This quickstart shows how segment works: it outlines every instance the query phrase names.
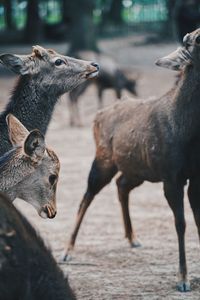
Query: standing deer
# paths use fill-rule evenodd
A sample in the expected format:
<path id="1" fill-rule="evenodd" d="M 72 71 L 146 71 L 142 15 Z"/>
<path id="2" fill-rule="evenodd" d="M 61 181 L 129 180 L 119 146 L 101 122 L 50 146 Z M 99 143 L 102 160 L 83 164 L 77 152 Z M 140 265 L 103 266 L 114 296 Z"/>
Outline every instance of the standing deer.
<path id="1" fill-rule="evenodd" d="M 120 99 L 122 95 L 122 90 L 125 89 L 135 96 L 137 96 L 137 92 L 136 87 L 137 83 L 137 79 L 129 79 L 125 73 L 112 58 L 104 54 L 100 54 L 90 51 L 83 51 L 76 53 L 76 57 L 92 60 L 98 61 L 101 67 L 98 77 L 94 80 L 86 81 L 72 90 L 71 90 L 69 94 L 70 114 L 70 126 L 80 126 L 81 122 L 78 107 L 78 102 L 79 98 L 93 82 L 97 88 L 98 100 L 98 104 L 100 110 L 103 105 L 103 93 L 105 89 L 113 89 L 115 92 L 117 98 Z"/>
<path id="2" fill-rule="evenodd" d="M 45 146 L 44 136 L 37 130 L 28 131 L 13 115 L 9 114 L 6 119 L 8 125 L 9 137 L 12 144 L 13 148 L 0 157 L 0 191 L 6 193 L 11 201 L 18 197 L 33 205 L 36 209 L 41 217 L 46 218 L 46 217 L 51 218 L 55 217 L 56 213 L 56 191 L 60 165 L 59 160 L 56 154 Z"/>
<path id="3" fill-rule="evenodd" d="M 152 182 L 162 182 L 165 196 L 174 215 L 176 231 L 178 236 L 179 256 L 179 268 L 177 288 L 182 292 L 190 291 L 190 284 L 187 278 L 187 269 L 185 249 L 185 223 L 183 198 L 184 194 L 184 186 L 189 178 L 188 196 L 200 238 L 200 143 L 200 35 L 200 28 L 184 37 L 183 46 L 167 56 L 158 60 L 157 65 L 176 70 L 182 70 L 183 75 L 177 86 L 159 99 L 144 102 L 140 101 L 132 101 L 120 102 L 98 113 L 94 123 L 94 134 L 96 145 L 96 155 L 89 174 L 87 190 L 82 199 L 78 212 L 75 226 L 65 253 L 64 260 L 73 248 L 82 221 L 87 209 L 95 197 L 112 179 L 119 170 L 121 174 L 117 180 L 118 195 L 122 210 L 126 237 L 132 247 L 138 246 L 137 239 L 131 224 L 128 205 L 130 191 L 139 186 L 146 180 Z"/>
<path id="4" fill-rule="evenodd" d="M 13 206 L 5 195 L 0 194 L 0 300 L 40 300 L 75 300 L 76 298 L 71 289 L 67 280 L 52 255 L 34 229 L 22 214 Z"/>

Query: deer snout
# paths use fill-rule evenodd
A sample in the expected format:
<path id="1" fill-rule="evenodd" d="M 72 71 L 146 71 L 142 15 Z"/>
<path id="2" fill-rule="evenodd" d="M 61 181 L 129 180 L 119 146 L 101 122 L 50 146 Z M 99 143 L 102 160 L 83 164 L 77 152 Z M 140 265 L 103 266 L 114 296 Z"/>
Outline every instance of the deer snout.
<path id="1" fill-rule="evenodd" d="M 86 78 L 90 78 L 89 79 L 96 77 L 98 75 L 99 71 L 100 68 L 98 64 L 94 62 L 92 62 L 88 67 L 87 69 Z"/>
<path id="2" fill-rule="evenodd" d="M 48 205 L 43 206 L 41 210 L 39 215 L 43 218 L 49 218 L 51 219 L 55 217 L 57 213 L 56 208 L 54 206 L 50 205 L 46 204 Z"/>
<path id="3" fill-rule="evenodd" d="M 94 62 L 92 62 L 91 65 L 96 68 L 96 69 L 98 72 L 100 68 L 98 64 Z"/>

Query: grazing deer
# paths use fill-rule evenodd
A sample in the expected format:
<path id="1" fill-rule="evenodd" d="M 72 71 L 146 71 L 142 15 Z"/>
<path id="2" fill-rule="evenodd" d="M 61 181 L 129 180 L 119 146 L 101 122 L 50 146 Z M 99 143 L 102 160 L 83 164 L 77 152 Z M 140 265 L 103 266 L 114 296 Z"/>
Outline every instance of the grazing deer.
<path id="1" fill-rule="evenodd" d="M 29 55 L 22 55 L 4 54 L 0 55 L 0 62 L 14 72 L 20 75 L 18 82 L 13 91 L 10 101 L 5 110 L 0 116 L 0 124 L 1 140 L 3 141 L 0 145 L 0 156 L 10 149 L 12 146 L 9 140 L 6 123 L 6 116 L 10 113 L 16 116 L 29 131 L 36 128 L 43 134 L 45 134 L 53 112 L 56 103 L 61 95 L 69 91 L 86 80 L 95 77 L 98 73 L 99 67 L 96 63 L 88 62 L 61 55 L 52 50 L 43 48 L 39 46 L 35 46 L 32 53 Z"/>
<path id="2" fill-rule="evenodd" d="M 89 174 L 87 190 L 82 199 L 78 212 L 75 226 L 68 245 L 65 257 L 73 249 L 80 226 L 87 209 L 95 197 L 112 179 L 119 170 L 121 174 L 117 180 L 118 195 L 122 210 L 125 230 L 125 235 L 128 239 L 131 246 L 138 246 L 137 239 L 131 224 L 128 204 L 130 191 L 139 186 L 146 180 L 152 182 L 162 182 L 165 196 L 174 215 L 176 231 L 178 236 L 179 254 L 179 277 L 177 286 L 179 291 L 184 292 L 190 290 L 190 284 L 187 278 L 187 269 L 185 249 L 185 223 L 183 198 L 184 194 L 184 186 L 189 178 L 188 195 L 200 238 L 200 154 L 200 37 L 200 28 L 184 37 L 183 46 L 167 56 L 158 60 L 157 65 L 176 70 L 182 70 L 182 75 L 178 85 L 159 99 L 144 102 L 140 101 L 129 101 L 120 102 L 98 113 L 94 123 L 94 133 L 96 145 L 96 155 Z"/>
<path id="3" fill-rule="evenodd" d="M 43 241 L 23 215 L 13 206 L 5 195 L 0 194 L 0 300 L 12 300 L 16 299 L 21 300 L 75 300 L 76 298 L 71 289 L 67 280 L 50 252 L 45 245 Z"/>
<path id="4" fill-rule="evenodd" d="M 110 88 L 114 90 L 118 99 L 120 99 L 122 95 L 122 90 L 125 89 L 129 91 L 133 95 L 137 96 L 136 86 L 137 84 L 137 79 L 129 79 L 123 70 L 121 70 L 117 64 L 112 58 L 108 56 L 103 54 L 99 54 L 91 51 L 83 51 L 76 54 L 77 58 L 83 58 L 98 61 L 101 67 L 98 77 L 94 80 L 86 81 L 82 84 L 70 91 L 69 95 L 70 113 L 70 126 L 80 126 L 81 122 L 78 107 L 78 99 L 85 91 L 90 85 L 92 83 L 96 84 L 97 89 L 99 104 L 99 109 L 101 109 L 103 105 L 103 91 Z"/>
<path id="5" fill-rule="evenodd" d="M 11 201 L 18 197 L 33 205 L 36 209 L 41 217 L 46 218 L 53 218 L 56 214 L 56 190 L 60 166 L 59 160 L 56 154 L 45 146 L 44 136 L 37 130 L 28 131 L 13 115 L 9 114 L 6 119 L 8 125 L 9 137 L 12 144 L 13 148 L 0 157 L 0 191 L 6 193 L 9 197 Z"/>

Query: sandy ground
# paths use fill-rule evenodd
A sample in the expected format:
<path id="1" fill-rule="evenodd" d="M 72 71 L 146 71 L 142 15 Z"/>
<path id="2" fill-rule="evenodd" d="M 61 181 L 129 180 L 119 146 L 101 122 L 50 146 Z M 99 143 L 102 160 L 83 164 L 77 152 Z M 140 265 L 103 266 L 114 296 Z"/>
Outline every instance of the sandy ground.
<path id="1" fill-rule="evenodd" d="M 137 249 L 130 249 L 127 242 L 124 238 L 120 207 L 117 199 L 115 179 L 96 198 L 89 209 L 81 228 L 74 253 L 72 262 L 61 266 L 63 270 L 69 277 L 70 282 L 76 293 L 79 300 L 158 300 L 162 299 L 173 300 L 200 300 L 200 280 L 199 243 L 191 211 L 186 197 L 185 201 L 187 226 L 186 241 L 189 275 L 192 285 L 192 292 L 184 294 L 177 292 L 175 288 L 176 275 L 178 264 L 177 239 L 173 222 L 172 214 L 163 195 L 161 184 L 155 184 L 145 183 L 131 194 L 130 207 L 133 223 L 143 246 Z M 39 231 L 52 250 L 56 258 L 59 259 L 72 230 L 75 220 L 75 216 L 82 196 L 85 190 L 87 177 L 94 155 L 94 146 L 92 132 L 92 123 L 97 107 L 96 92 L 94 87 L 90 87 L 81 99 L 80 108 L 84 127 L 72 129 L 68 126 L 69 116 L 66 97 L 63 97 L 56 107 L 49 129 L 47 137 L 48 144 L 54 148 L 61 160 L 61 172 L 57 195 L 58 213 L 54 220 L 44 220 L 40 218 L 32 207 L 20 200 L 16 200 L 16 205 Z M 140 74 L 138 89 L 139 95 L 143 97 L 160 96 L 170 88 L 174 81 L 175 73 L 154 66 L 155 59 L 172 51 L 176 46 L 176 44 L 140 46 L 134 47 L 132 38 L 109 40 L 99 43 L 102 49 L 116 58 L 122 66 L 127 67 L 133 66 Z M 1 105 L 2 110 L 7 101 L 10 89 L 13 85 L 13 79 L 0 77 Z M 104 99 L 104 106 L 115 101 L 113 91 L 106 91 Z M 17 48 L 11 52 L 20 53 L 30 51 L 29 47 Z M 56 45 L 56 49 L 64 53 L 65 45 Z M 1 52 L 10 51 L 4 47 Z"/>

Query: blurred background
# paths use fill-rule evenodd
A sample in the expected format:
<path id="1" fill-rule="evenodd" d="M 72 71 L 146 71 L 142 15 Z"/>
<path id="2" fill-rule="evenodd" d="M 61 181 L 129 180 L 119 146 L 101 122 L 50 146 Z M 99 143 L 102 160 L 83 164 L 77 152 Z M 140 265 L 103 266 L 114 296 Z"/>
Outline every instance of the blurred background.
<path id="1" fill-rule="evenodd" d="M 83 85 L 68 95 L 64 95 L 57 105 L 47 135 L 47 144 L 53 147 L 61 160 L 61 172 L 58 189 L 58 214 L 54 220 L 42 220 L 31 206 L 17 199 L 15 204 L 37 228 L 51 248 L 55 256 L 59 258 L 73 228 L 78 207 L 86 187 L 87 178 L 95 150 L 92 131 L 93 119 L 98 109 L 114 103 L 117 99 L 130 97 L 135 101 L 140 98 L 146 99 L 159 97 L 175 85 L 177 72 L 155 67 L 155 60 L 175 50 L 181 44 L 184 34 L 197 28 L 200 23 L 200 1 L 194 0 L 28 0 L 0 0 L 0 53 L 30 54 L 32 45 L 38 44 L 44 47 L 52 48 L 61 53 L 99 62 L 101 70 L 98 78 Z M 130 250 L 124 236 L 120 210 L 116 191 L 115 180 L 98 195 L 87 212 L 77 240 L 74 264 L 61 266 L 69 276 L 70 282 L 76 292 L 78 299 L 84 300 L 141 300 L 179 299 L 199 300 L 200 281 L 199 276 L 199 251 L 196 230 L 188 203 L 186 201 L 188 263 L 192 276 L 192 292 L 181 296 L 175 291 L 174 284 L 177 267 L 177 240 L 171 212 L 164 198 L 161 184 L 145 183 L 131 194 L 130 209 L 134 225 L 143 247 L 137 250 Z M 4 109 L 17 76 L 10 73 L 0 64 L 0 110 Z"/>
<path id="2" fill-rule="evenodd" d="M 199 0 L 83 0 L 72 0 L 0 0 L 0 33 L 1 43 L 28 43 L 46 41 L 52 41 L 56 42 L 63 41 L 69 42 L 73 50 L 78 48 L 98 50 L 97 39 L 103 37 L 110 37 L 143 33 L 148 33 L 152 41 L 169 40 L 180 38 L 185 30 L 194 28 L 199 21 Z"/>

